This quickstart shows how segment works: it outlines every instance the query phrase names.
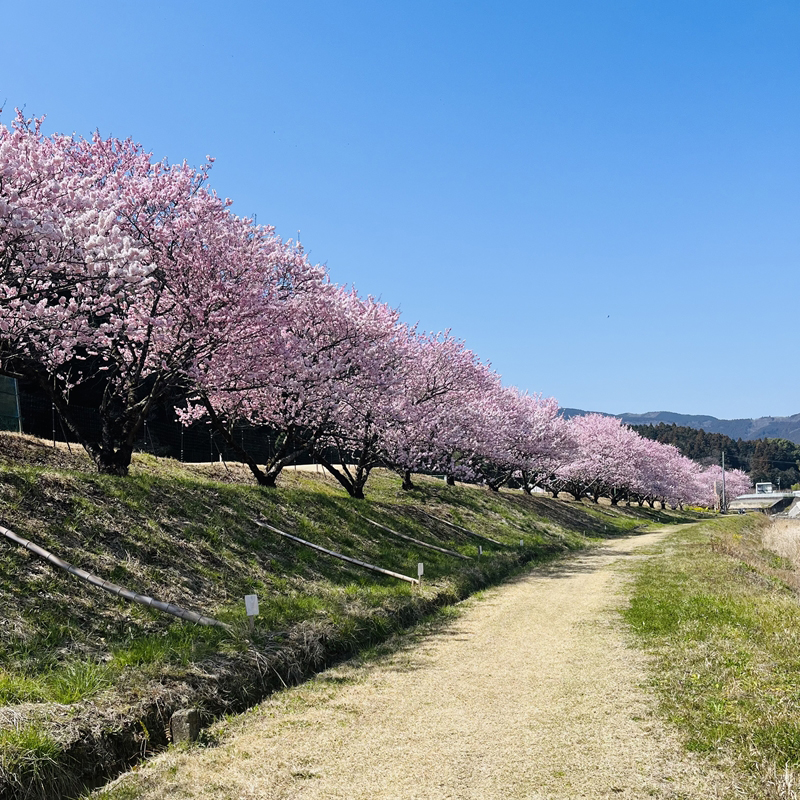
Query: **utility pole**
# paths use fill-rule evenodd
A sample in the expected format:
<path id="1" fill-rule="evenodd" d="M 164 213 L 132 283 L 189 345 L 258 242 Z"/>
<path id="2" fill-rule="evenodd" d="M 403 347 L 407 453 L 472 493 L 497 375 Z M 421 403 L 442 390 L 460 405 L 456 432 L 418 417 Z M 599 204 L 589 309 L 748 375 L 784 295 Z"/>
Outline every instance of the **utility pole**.
<path id="1" fill-rule="evenodd" d="M 726 499 L 725 472 L 725 454 L 723 449 L 722 451 L 722 492 L 721 507 L 721 511 L 725 511 L 727 506 Z"/>

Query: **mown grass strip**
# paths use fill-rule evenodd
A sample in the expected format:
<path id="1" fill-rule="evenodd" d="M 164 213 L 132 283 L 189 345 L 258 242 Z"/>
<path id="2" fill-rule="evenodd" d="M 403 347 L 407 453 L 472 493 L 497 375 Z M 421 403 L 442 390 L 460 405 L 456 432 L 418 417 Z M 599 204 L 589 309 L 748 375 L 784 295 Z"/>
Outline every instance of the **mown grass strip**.
<path id="1" fill-rule="evenodd" d="M 754 553 L 760 549 L 762 518 L 734 517 L 696 525 L 671 537 L 660 546 L 658 555 L 637 565 L 631 603 L 623 615 L 643 646 L 655 657 L 652 681 L 658 691 L 664 713 L 683 732 L 688 749 L 734 765 L 750 781 L 749 796 L 756 798 L 792 798 L 798 785 L 797 772 L 800 765 L 800 609 L 797 594 L 770 576 L 768 563 L 763 571 L 714 545 L 722 540 Z"/>

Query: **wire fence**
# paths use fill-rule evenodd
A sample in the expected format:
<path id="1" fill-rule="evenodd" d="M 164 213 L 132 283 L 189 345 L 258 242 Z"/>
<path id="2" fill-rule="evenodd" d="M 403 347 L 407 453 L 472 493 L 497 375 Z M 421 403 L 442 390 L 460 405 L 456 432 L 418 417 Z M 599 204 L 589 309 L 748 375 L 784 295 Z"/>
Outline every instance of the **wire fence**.
<path id="1" fill-rule="evenodd" d="M 140 430 L 134 446 L 136 451 L 188 462 L 241 461 L 240 457 L 206 421 L 187 426 L 178 421 L 154 417 L 146 421 Z M 4 428 L 29 434 L 56 442 L 78 444 L 76 437 L 71 434 L 52 403 L 44 396 L 20 391 L 18 395 L 19 414 L 13 417 L 13 427 Z M 258 463 L 263 464 L 270 460 L 276 451 L 278 433 L 268 428 L 237 425 L 233 432 L 236 443 Z M 101 423 L 97 410 L 70 404 L 70 414 L 74 423 L 82 433 L 96 441 L 100 441 Z M 310 457 L 301 457 L 297 463 L 313 463 Z M 0 405 L 0 415 L 4 407 Z"/>
<path id="2" fill-rule="evenodd" d="M 0 430 L 20 432 L 20 413 L 17 389 L 17 384 L 15 380 L 4 376 L 0 376 Z"/>

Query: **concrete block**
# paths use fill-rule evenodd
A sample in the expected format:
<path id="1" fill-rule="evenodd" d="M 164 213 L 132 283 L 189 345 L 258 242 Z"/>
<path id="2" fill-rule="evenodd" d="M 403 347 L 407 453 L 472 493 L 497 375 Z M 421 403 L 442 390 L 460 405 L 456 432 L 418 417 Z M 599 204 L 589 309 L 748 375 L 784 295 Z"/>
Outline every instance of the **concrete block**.
<path id="1" fill-rule="evenodd" d="M 195 709 L 182 709 L 175 712 L 172 716 L 170 722 L 170 731 L 173 744 L 184 743 L 190 743 L 196 741 L 200 731 L 200 717 L 199 712 Z"/>

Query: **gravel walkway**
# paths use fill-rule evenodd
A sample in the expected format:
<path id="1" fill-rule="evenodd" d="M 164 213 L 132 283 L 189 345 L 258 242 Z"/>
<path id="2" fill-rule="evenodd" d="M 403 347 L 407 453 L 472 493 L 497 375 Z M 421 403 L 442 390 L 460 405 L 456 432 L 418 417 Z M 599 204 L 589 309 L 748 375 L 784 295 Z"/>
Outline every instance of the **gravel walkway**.
<path id="1" fill-rule="evenodd" d="M 600 549 L 533 573 L 475 598 L 455 621 L 414 640 L 386 659 L 367 665 L 343 665 L 304 685 L 279 694 L 228 725 L 220 747 L 168 752 L 120 782 L 129 790 L 122 797 L 162 798 L 279 799 L 303 798 L 455 800 L 613 798 L 722 798 L 723 779 L 683 751 L 654 715 L 654 698 L 647 692 L 644 657 L 629 648 L 615 610 L 624 600 L 624 571 L 617 568 L 643 546 L 656 543 L 666 531 L 611 541 Z"/>

